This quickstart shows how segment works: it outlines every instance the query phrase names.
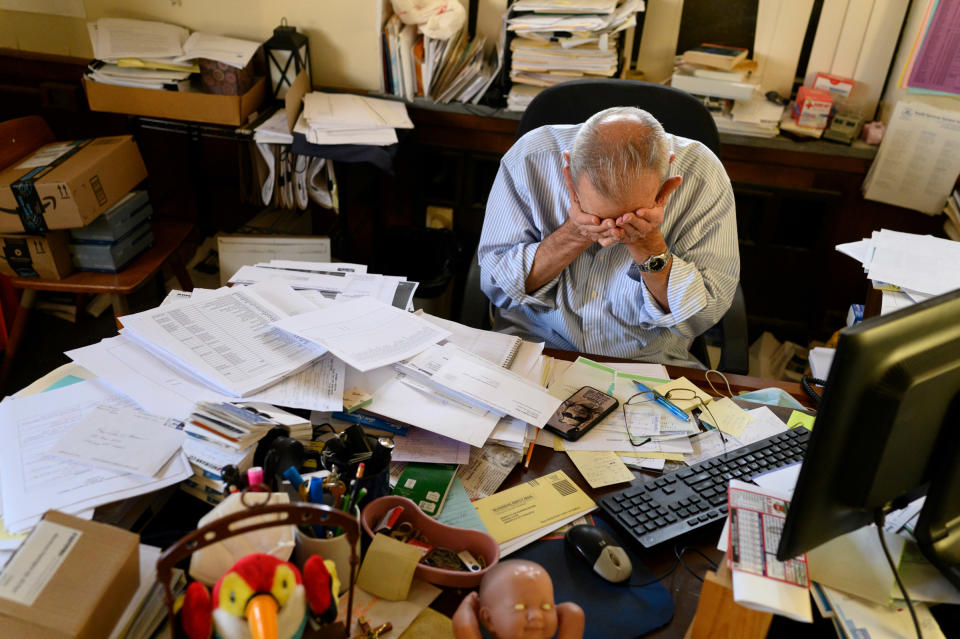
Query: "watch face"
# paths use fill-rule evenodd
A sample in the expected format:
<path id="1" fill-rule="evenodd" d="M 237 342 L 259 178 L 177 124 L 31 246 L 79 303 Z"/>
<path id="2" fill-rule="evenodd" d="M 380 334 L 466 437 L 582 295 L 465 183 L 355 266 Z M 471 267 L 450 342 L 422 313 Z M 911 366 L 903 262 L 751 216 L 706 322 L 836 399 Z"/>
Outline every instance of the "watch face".
<path id="1" fill-rule="evenodd" d="M 654 256 L 648 260 L 648 267 L 650 271 L 655 272 L 662 270 L 666 264 L 666 259 L 660 256 Z"/>

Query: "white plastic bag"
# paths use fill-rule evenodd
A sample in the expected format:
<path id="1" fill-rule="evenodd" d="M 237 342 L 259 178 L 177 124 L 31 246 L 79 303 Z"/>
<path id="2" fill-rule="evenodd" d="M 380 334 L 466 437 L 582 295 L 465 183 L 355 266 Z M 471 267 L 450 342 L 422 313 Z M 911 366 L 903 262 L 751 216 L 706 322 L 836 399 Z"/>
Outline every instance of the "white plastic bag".
<path id="1" fill-rule="evenodd" d="M 287 562 L 295 547 L 295 529 L 293 525 L 285 525 L 266 528 L 235 536 L 199 550 L 191 555 L 189 573 L 191 577 L 211 587 L 242 557 L 255 553 L 265 553 Z M 209 513 L 199 520 L 198 527 L 202 527 L 216 520 L 235 513 L 248 510 L 248 505 L 259 505 L 265 503 L 272 505 L 289 503 L 288 494 L 281 493 L 247 492 L 245 497 L 246 505 L 241 501 L 242 493 L 233 493 Z M 245 520 L 244 525 L 264 521 L 277 520 L 278 514 L 271 514 Z"/>
<path id="2" fill-rule="evenodd" d="M 404 24 L 416 24 L 420 26 L 420 30 L 425 36 L 441 40 L 447 40 L 455 34 L 460 31 L 466 19 L 466 12 L 462 4 L 457 0 L 392 0 L 394 11 Z"/>

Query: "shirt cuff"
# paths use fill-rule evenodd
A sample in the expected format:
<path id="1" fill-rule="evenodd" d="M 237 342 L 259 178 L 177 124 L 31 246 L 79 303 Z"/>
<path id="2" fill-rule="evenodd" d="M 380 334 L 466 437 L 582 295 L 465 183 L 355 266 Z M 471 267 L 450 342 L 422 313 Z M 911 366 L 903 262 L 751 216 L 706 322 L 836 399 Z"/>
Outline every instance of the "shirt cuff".
<path id="1" fill-rule="evenodd" d="M 701 275 L 696 267 L 673 255 L 667 290 L 667 298 L 671 312 L 666 313 L 650 292 L 640 274 L 633 268 L 628 273 L 629 277 L 639 283 L 643 300 L 643 307 L 652 325 L 663 327 L 675 326 L 690 318 L 706 306 L 706 292 Z"/>
<path id="2" fill-rule="evenodd" d="M 534 305 L 556 309 L 556 297 L 554 293 L 560 279 L 560 274 L 534 292 L 527 293 L 525 289 L 526 278 L 532 269 L 535 256 L 541 242 L 519 245 L 510 255 L 502 256 L 492 274 L 493 280 L 507 295 L 515 305 Z"/>

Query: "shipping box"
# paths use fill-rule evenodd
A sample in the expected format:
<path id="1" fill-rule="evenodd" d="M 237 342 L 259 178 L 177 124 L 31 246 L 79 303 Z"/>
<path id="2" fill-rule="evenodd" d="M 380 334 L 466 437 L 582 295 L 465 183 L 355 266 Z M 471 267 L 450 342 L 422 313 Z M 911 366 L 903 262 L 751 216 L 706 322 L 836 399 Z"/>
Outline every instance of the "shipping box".
<path id="1" fill-rule="evenodd" d="M 42 235 L 8 235 L 0 234 L 0 274 L 22 277 L 38 277 L 48 279 L 61 279 L 72 273 L 73 267 L 69 246 L 69 235 L 67 231 L 52 231 Z"/>
<path id="2" fill-rule="evenodd" d="M 157 89 L 145 89 L 119 86 L 101 83 L 84 78 L 84 83 L 90 109 L 94 111 L 103 111 L 208 123 L 238 126 L 246 123 L 248 116 L 262 104 L 266 98 L 268 88 L 266 78 L 261 76 L 254 84 L 252 88 L 242 95 L 224 95 L 205 93 L 200 90 L 182 91 L 168 91 Z"/>
<path id="3" fill-rule="evenodd" d="M 119 136 L 55 143 L 44 146 L 0 172 L 0 233 L 26 232 L 37 233 L 50 229 L 64 229 L 84 226 L 116 203 L 147 176 L 146 168 L 132 135 Z"/>
<path id="4" fill-rule="evenodd" d="M 49 511 L 0 573 L 0 637 L 28 637 L 32 639 L 101 639 L 108 637 L 139 584 L 139 536 L 115 526 L 85 520 L 55 511 Z"/>

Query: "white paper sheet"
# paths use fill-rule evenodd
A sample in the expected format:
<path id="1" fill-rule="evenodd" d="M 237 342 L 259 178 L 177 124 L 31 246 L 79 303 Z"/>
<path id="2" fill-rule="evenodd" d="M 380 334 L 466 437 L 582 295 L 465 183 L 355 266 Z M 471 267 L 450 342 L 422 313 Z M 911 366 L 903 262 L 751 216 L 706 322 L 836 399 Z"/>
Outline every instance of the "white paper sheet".
<path id="1" fill-rule="evenodd" d="M 185 436 L 184 432 L 176 429 L 177 421 L 143 412 L 135 409 L 107 404 L 98 406 L 76 423 L 50 450 L 50 454 L 102 468 L 154 478 L 180 449 Z"/>
<path id="2" fill-rule="evenodd" d="M 141 58 L 161 58 L 180 57 L 183 53 L 182 47 L 188 36 L 188 30 L 177 26 L 160 22 L 114 18 L 99 18 L 91 30 L 91 39 L 95 57 L 99 59 L 111 60 L 122 57 Z"/>
<path id="3" fill-rule="evenodd" d="M 258 286 L 219 290 L 202 299 L 193 299 L 171 308 L 160 307 L 125 317 L 123 333 L 185 372 L 189 371 L 220 392 L 236 397 L 249 396 L 302 369 L 325 352 L 323 348 L 274 328 L 270 323 L 290 317 L 289 313 L 260 295 Z M 298 308 L 307 303 L 291 289 L 273 286 L 262 288 L 275 300 L 282 297 Z"/>
<path id="4" fill-rule="evenodd" d="M 531 383 L 519 375 L 463 350 L 453 344 L 447 344 L 442 347 L 448 359 L 431 377 L 435 382 L 494 409 L 502 414 L 506 414 L 541 428 L 563 401 L 551 395 L 543 388 Z"/>
<path id="5" fill-rule="evenodd" d="M 897 101 L 878 152 L 864 182 L 864 198 L 875 200 L 932 214 L 940 213 L 960 171 L 960 116 L 953 110 L 939 109 L 924 102 Z"/>
<path id="6" fill-rule="evenodd" d="M 107 503 L 153 491 L 180 481 L 193 474 L 185 454 L 176 455 L 162 472 L 160 479 L 146 478 L 127 473 L 119 473 L 65 460 L 48 454 L 50 448 L 83 417 L 99 405 L 130 406 L 132 401 L 95 380 L 89 380 L 37 395 L 9 400 L 0 404 L 0 436 L 5 443 L 0 449 L 0 473 L 5 524 L 13 532 L 20 532 L 34 525 L 46 510 L 53 508 L 73 513 Z"/>
<path id="7" fill-rule="evenodd" d="M 227 37 L 199 32 L 193 32 L 183 45 L 184 56 L 191 58 L 204 58 L 214 60 L 241 69 L 247 65 L 260 46 L 259 42 Z"/>
<path id="8" fill-rule="evenodd" d="M 367 371 L 410 358 L 449 335 L 449 331 L 439 328 L 416 316 L 369 297 L 363 297 L 336 303 L 327 308 L 274 322 L 274 326 L 294 335 L 313 342 L 328 350 L 350 366 L 361 371 Z"/>
<path id="9" fill-rule="evenodd" d="M 375 399 L 369 407 L 369 411 L 388 419 L 416 426 L 478 447 L 483 445 L 496 425 L 499 417 L 490 413 L 478 414 L 438 400 L 417 391 L 403 383 L 403 376 L 386 367 L 380 368 L 364 373 L 348 367 L 346 377 L 347 388 L 356 386 L 366 389 Z"/>

